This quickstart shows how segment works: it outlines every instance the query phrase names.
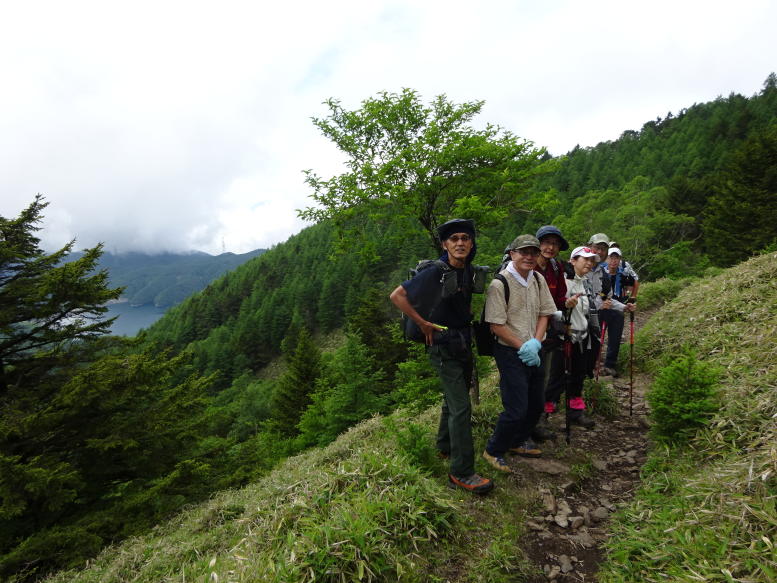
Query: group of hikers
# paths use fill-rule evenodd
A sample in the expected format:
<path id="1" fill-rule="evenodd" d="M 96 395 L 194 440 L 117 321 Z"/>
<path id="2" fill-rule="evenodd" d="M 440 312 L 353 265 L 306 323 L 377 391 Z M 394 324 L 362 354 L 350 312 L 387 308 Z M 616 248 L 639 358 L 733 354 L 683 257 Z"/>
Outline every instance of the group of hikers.
<path id="1" fill-rule="evenodd" d="M 566 396 L 566 423 L 589 429 L 596 423 L 587 413 L 583 390 L 584 379 L 595 374 L 604 337 L 608 337 L 606 354 L 597 374 L 615 376 L 625 314 L 634 312 L 639 282 L 636 272 L 623 258 L 620 248 L 603 233 L 594 234 L 586 244 L 574 248 L 567 263 L 557 257 L 571 246 L 556 226 L 546 225 L 533 234 L 518 235 L 505 250 L 505 260 L 487 289 L 483 319 L 493 336 L 492 352 L 500 375 L 499 387 L 503 409 L 481 456 L 498 471 L 512 473 L 505 456 L 509 453 L 527 457 L 542 456 L 538 443 L 556 437 L 545 419 L 558 410 L 562 394 Z M 454 219 L 437 227 L 443 255 L 393 290 L 389 298 L 418 330 L 418 337 L 427 343 L 430 362 L 439 374 L 443 400 L 436 445 L 440 455 L 449 460 L 449 486 L 482 495 L 494 489 L 493 481 L 476 473 L 469 392 L 473 368 L 471 299 L 476 287 L 477 271 L 472 263 L 477 251 L 474 220 Z"/>

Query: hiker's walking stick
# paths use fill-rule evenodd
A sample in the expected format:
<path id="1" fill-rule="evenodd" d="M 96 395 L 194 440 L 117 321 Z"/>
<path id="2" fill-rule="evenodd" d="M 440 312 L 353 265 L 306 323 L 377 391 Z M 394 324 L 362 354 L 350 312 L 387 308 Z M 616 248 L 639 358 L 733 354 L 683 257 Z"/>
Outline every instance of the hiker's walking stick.
<path id="1" fill-rule="evenodd" d="M 599 379 L 600 366 L 601 362 L 601 357 L 603 350 L 603 344 L 605 336 L 607 324 L 606 322 L 602 322 L 601 327 L 601 333 L 600 344 L 597 355 L 595 373 L 595 380 L 598 381 Z"/>
<path id="2" fill-rule="evenodd" d="M 571 383 L 572 367 L 572 348 L 571 325 L 571 315 L 572 309 L 567 309 L 565 315 L 564 324 L 565 322 L 565 335 L 563 348 L 564 356 L 565 382 L 565 427 L 566 443 L 569 445 L 571 441 L 570 415 L 570 407 L 569 392 Z"/>
<path id="3" fill-rule="evenodd" d="M 629 404 L 630 418 L 633 413 L 633 378 L 634 356 L 634 313 L 632 310 L 630 313 L 630 377 L 629 400 Z"/>

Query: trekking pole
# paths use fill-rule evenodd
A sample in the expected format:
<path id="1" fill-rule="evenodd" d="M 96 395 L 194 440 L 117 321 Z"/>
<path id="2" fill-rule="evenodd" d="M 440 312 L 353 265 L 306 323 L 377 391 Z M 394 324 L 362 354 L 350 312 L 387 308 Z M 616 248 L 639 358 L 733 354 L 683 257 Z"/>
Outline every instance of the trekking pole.
<path id="1" fill-rule="evenodd" d="M 571 441 L 570 412 L 570 405 L 569 394 L 571 382 L 572 368 L 572 348 L 571 325 L 571 317 L 572 309 L 567 309 L 565 315 L 564 324 L 565 322 L 565 336 L 563 349 L 564 353 L 565 383 L 565 432 L 567 446 Z"/>
<path id="2" fill-rule="evenodd" d="M 601 357 L 603 350 L 603 345 L 606 331 L 607 323 L 602 321 L 601 327 L 601 331 L 600 344 L 597 355 L 595 373 L 595 379 L 598 383 L 600 370 L 601 361 Z"/>
<path id="3" fill-rule="evenodd" d="M 630 379 L 629 398 L 629 402 L 630 418 L 633 414 L 633 378 L 634 356 L 634 313 L 632 310 L 630 313 Z"/>

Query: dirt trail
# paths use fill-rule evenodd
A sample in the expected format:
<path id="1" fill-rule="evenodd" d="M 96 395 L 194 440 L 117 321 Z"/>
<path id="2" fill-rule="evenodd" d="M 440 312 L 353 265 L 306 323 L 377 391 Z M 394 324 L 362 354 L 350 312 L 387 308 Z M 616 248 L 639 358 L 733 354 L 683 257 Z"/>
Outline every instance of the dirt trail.
<path id="1" fill-rule="evenodd" d="M 629 413 L 629 368 L 620 378 L 604 377 L 599 379 L 613 386 L 619 405 L 617 418 L 608 421 L 598 416 L 596 428 L 588 430 L 573 426 L 570 446 L 565 443 L 563 414 L 552 415 L 549 421 L 558 436 L 556 441 L 543 444 L 543 457 L 538 459 L 511 458 L 510 462 L 515 468 L 520 481 L 528 488 L 535 488 L 542 507 L 527 522 L 527 535 L 518 543 L 531 560 L 545 573 L 529 581 L 536 583 L 550 580 L 562 583 L 596 580 L 596 573 L 603 558 L 602 544 L 609 536 L 609 515 L 632 498 L 639 485 L 639 471 L 647 456 L 647 412 L 644 399 L 645 390 L 651 381 L 647 375 L 634 373 L 632 414 Z M 629 351 L 627 322 L 621 351 Z M 649 316 L 643 315 L 637 318 L 636 327 Z"/>

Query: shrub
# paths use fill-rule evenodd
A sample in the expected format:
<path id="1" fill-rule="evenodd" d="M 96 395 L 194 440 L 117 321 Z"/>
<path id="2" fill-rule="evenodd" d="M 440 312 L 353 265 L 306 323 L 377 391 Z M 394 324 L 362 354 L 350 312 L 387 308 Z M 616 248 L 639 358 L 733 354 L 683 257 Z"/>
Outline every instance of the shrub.
<path id="1" fill-rule="evenodd" d="M 718 409 L 716 397 L 717 387 L 720 372 L 719 368 L 700 362 L 692 349 L 684 347 L 681 356 L 660 370 L 647 396 L 653 422 L 652 433 L 657 440 L 677 444 L 684 443 L 706 424 Z"/>
<path id="2" fill-rule="evenodd" d="M 674 279 L 664 278 L 643 284 L 640 288 L 638 303 L 640 310 L 645 310 L 660 307 L 672 300 L 684 289 L 697 280 L 698 278 L 688 277 Z"/>
<path id="3" fill-rule="evenodd" d="M 398 450 L 407 457 L 410 462 L 418 468 L 424 471 L 433 472 L 439 471 L 440 461 L 437 451 L 433 444 L 427 426 L 411 421 L 403 421 L 400 427 L 392 417 L 387 417 L 382 420 L 388 432 L 395 440 Z"/>
<path id="4" fill-rule="evenodd" d="M 614 390 L 612 386 L 601 381 L 597 381 L 590 379 L 586 379 L 584 387 L 584 393 L 586 398 L 586 402 L 592 413 L 601 415 L 607 419 L 613 419 L 617 417 L 619 408 L 619 404 Z"/>

